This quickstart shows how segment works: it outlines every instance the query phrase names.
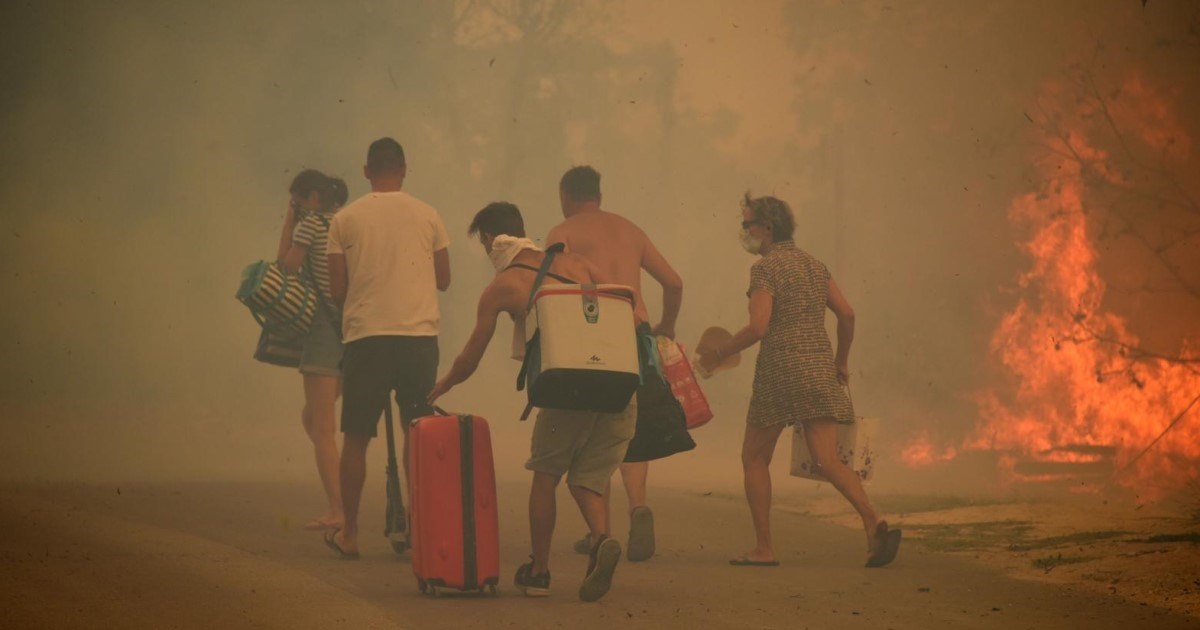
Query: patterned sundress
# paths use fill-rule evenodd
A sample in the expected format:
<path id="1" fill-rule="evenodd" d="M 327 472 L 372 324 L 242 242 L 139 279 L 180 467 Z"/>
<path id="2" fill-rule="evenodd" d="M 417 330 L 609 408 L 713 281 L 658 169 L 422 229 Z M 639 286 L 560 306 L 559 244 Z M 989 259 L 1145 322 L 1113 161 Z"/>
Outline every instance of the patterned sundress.
<path id="1" fill-rule="evenodd" d="M 762 427 L 821 419 L 832 419 L 844 423 L 853 423 L 855 415 L 848 393 L 837 380 L 833 350 L 824 324 L 830 274 L 824 264 L 788 240 L 774 243 L 769 252 L 752 266 L 749 294 L 756 290 L 765 290 L 773 296 L 773 308 L 767 331 L 760 344 L 747 422 Z"/>

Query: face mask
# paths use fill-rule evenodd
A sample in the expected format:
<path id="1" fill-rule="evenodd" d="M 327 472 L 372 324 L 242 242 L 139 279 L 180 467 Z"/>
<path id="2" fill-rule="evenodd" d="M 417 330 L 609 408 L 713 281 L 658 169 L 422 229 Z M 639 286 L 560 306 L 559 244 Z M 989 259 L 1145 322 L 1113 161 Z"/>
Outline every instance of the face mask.
<path id="1" fill-rule="evenodd" d="M 747 229 L 741 229 L 739 235 L 739 239 L 742 246 L 748 253 L 756 255 L 760 252 L 762 245 L 762 239 L 757 237 L 753 237 Z"/>

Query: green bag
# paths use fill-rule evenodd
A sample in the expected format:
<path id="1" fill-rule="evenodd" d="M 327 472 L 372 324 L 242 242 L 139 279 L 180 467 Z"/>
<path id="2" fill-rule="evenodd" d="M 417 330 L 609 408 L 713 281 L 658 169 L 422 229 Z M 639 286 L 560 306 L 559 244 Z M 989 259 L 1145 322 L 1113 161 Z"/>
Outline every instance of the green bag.
<path id="1" fill-rule="evenodd" d="M 263 329 L 260 334 L 254 357 L 258 361 L 277 366 L 295 368 L 299 367 L 303 351 L 303 341 L 299 338 L 282 336 Z"/>
<path id="2" fill-rule="evenodd" d="M 319 297 L 317 289 L 299 275 L 286 273 L 277 263 L 262 260 L 247 266 L 242 272 L 241 283 L 236 295 L 237 299 L 247 306 L 260 326 L 266 330 L 285 337 L 296 337 L 306 335 L 310 329 Z"/>

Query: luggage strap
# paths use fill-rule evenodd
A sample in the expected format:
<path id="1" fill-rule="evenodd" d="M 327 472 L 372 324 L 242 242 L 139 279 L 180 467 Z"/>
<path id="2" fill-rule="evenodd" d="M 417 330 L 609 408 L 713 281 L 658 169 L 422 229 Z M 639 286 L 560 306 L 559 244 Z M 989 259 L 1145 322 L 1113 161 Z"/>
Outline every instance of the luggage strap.
<path id="1" fill-rule="evenodd" d="M 529 299 L 527 303 L 527 313 L 533 308 L 537 291 L 543 282 L 545 276 L 549 274 L 549 269 L 555 256 L 566 248 L 564 243 L 557 243 L 546 249 L 545 254 L 537 275 L 532 286 Z"/>
<path id="2" fill-rule="evenodd" d="M 543 282 L 545 276 L 549 274 L 549 269 L 555 256 L 566 248 L 564 243 L 557 243 L 546 249 L 542 263 L 537 270 L 537 275 L 531 289 L 526 311 L 527 315 L 533 309 L 537 292 Z M 527 382 L 530 358 L 535 344 L 540 343 L 540 330 L 536 330 L 526 344 L 522 364 L 517 377 L 516 387 L 518 391 L 524 390 Z M 524 422 L 530 414 L 534 406 L 532 400 L 529 400 L 520 418 Z M 560 276 L 555 278 L 561 280 Z"/>

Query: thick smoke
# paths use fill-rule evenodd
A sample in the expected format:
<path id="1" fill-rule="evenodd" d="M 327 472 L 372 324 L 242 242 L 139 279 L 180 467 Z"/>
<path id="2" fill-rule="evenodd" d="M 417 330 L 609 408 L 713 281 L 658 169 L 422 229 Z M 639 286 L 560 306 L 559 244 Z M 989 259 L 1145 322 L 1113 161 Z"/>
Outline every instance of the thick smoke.
<path id="1" fill-rule="evenodd" d="M 271 477 L 312 476 L 309 449 L 298 419 L 303 396 L 297 374 L 251 361 L 257 328 L 233 295 L 242 266 L 273 255 L 293 173 L 312 167 L 346 178 L 353 198 L 368 190 L 360 171 L 368 142 L 386 134 L 401 140 L 410 158 L 409 191 L 440 209 L 452 234 L 453 287 L 443 298 L 442 369 L 463 345 L 491 267 L 464 230 L 475 210 L 501 198 L 521 205 L 532 235 L 543 236 L 559 217 L 557 177 L 572 164 L 590 163 L 603 173 L 604 205 L 644 226 L 687 283 L 679 337 L 690 345 L 708 325 L 742 326 L 750 260 L 736 245 L 738 199 L 746 189 L 787 199 L 797 214 L 797 243 L 827 262 L 859 316 L 851 364 L 858 411 L 885 418 L 885 444 L 895 448 L 918 429 L 960 440 L 978 421 L 973 394 L 997 378 L 987 344 L 1024 263 L 1005 212 L 1014 197 L 1032 189 L 1026 117 L 1045 82 L 1059 80 L 1104 50 L 1130 63 L 1179 55 L 1154 49 L 1155 41 L 1197 47 L 1195 6 L 1185 2 L 958 3 L 600 2 L 364 2 L 341 7 L 308 0 L 275 5 L 45 2 L 4 8 L 3 187 L 4 357 L 0 386 L 8 418 L 0 432 L 0 477 L 37 479 Z M 503 466 L 514 466 L 526 452 L 529 427 L 515 422 L 523 401 L 513 388 L 516 365 L 507 358 L 507 327 L 503 326 L 478 374 L 445 400 L 447 406 L 491 417 Z M 719 418 L 695 435 L 702 447 L 673 466 L 674 474 L 737 478 L 736 453 L 753 370 L 745 367 L 705 384 Z M 1184 98 L 1197 96 L 1195 66 L 1164 64 L 1146 70 Z M 646 291 L 654 314 L 659 294 Z"/>

